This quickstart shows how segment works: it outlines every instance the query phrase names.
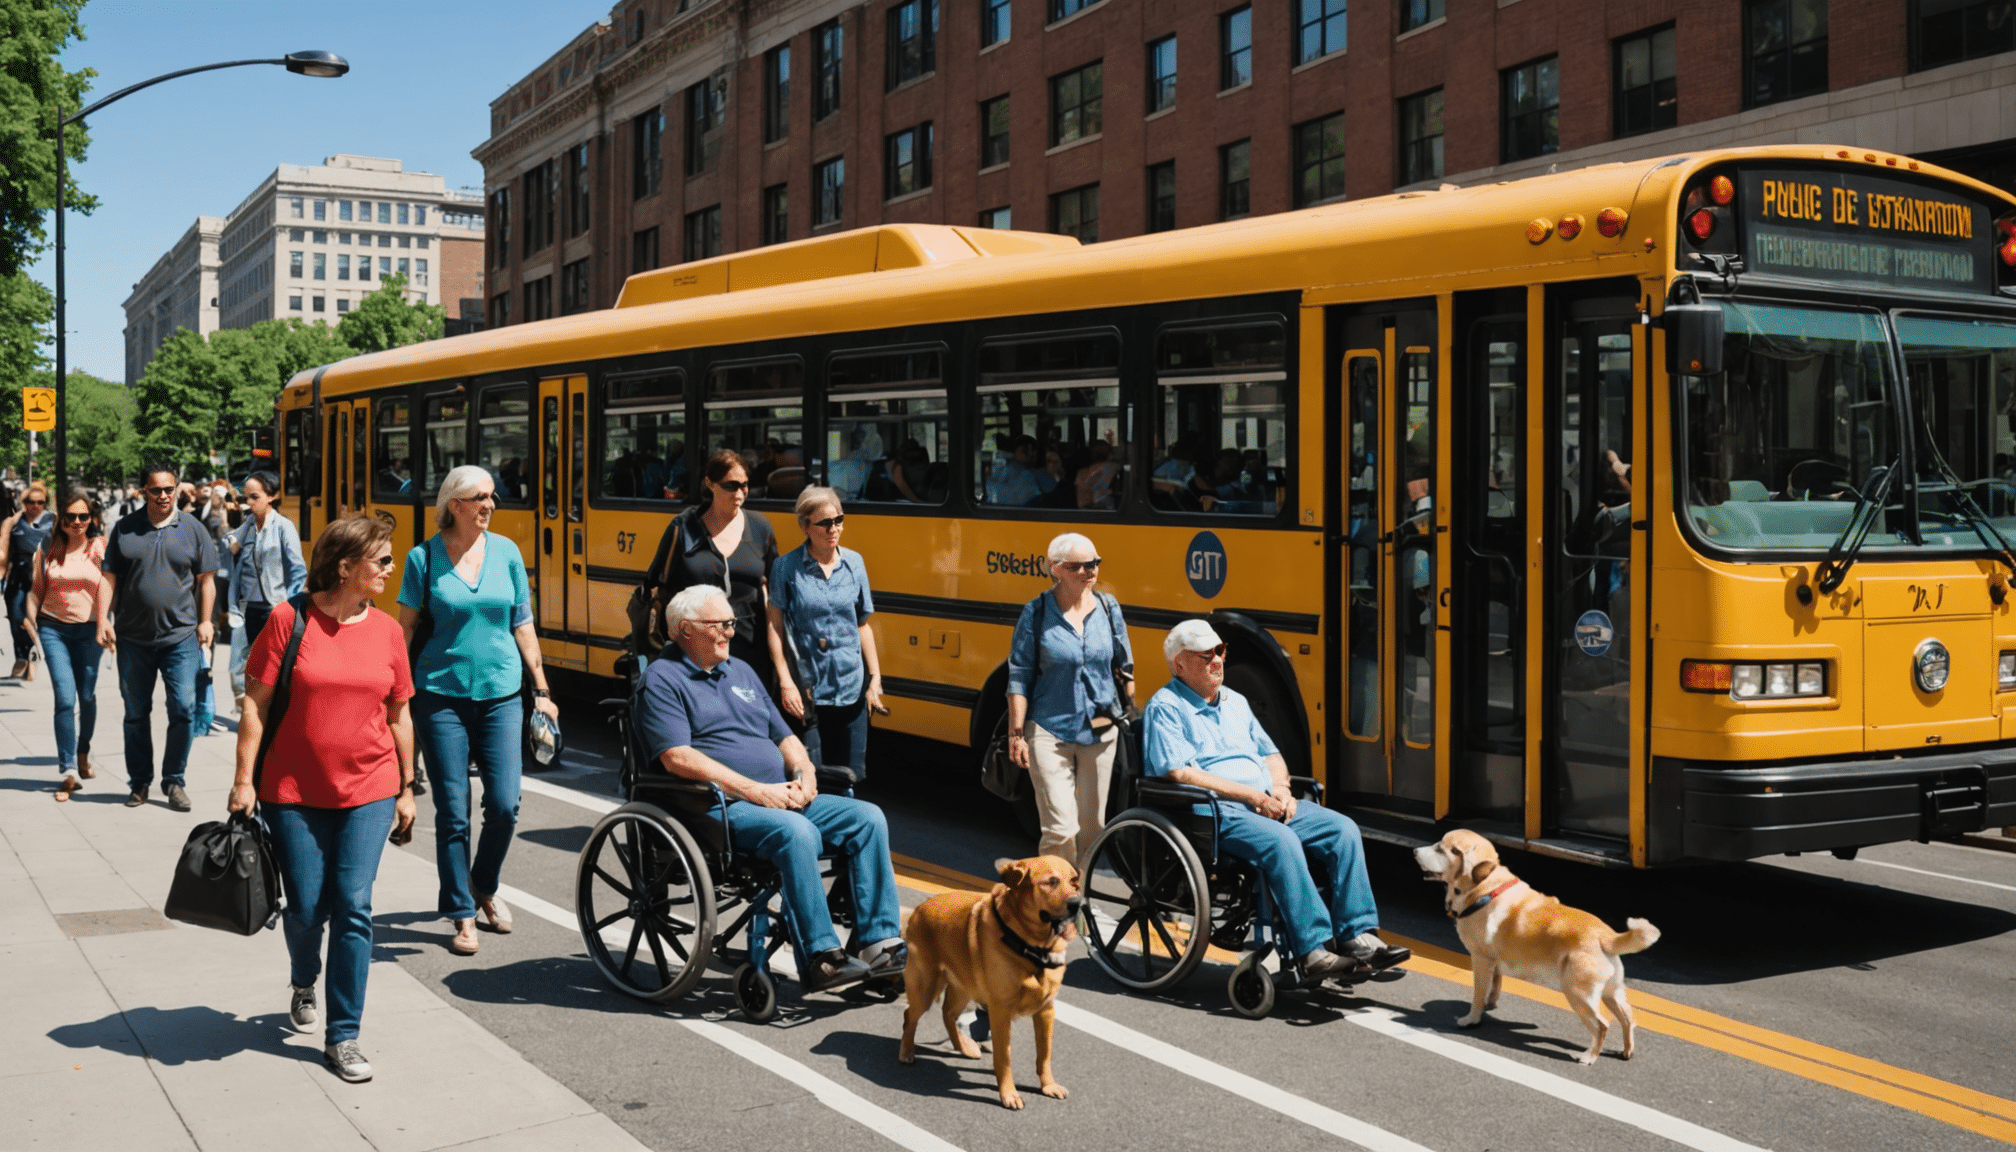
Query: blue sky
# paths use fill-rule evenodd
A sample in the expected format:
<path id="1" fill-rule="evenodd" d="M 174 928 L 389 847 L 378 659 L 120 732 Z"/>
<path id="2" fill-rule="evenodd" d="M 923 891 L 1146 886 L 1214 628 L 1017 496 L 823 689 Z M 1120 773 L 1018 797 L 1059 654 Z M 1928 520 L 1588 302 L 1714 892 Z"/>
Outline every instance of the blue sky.
<path id="1" fill-rule="evenodd" d="M 483 173 L 468 153 L 488 135 L 488 102 L 612 8 L 613 0 L 507 0 L 457 5 L 430 0 L 89 0 L 83 12 L 86 38 L 65 53 L 66 67 L 98 70 L 90 100 L 166 71 L 225 60 L 278 57 L 294 50 L 325 49 L 347 57 L 353 69 L 344 79 L 308 79 L 274 67 L 237 68 L 178 79 L 131 96 L 92 117 L 89 159 L 78 168 L 79 182 L 102 202 L 93 216 L 67 216 L 69 365 L 115 381 L 123 378 L 123 302 L 135 283 L 200 214 L 224 216 L 280 163 L 315 164 L 338 152 L 399 158 L 410 169 L 442 174 L 450 186 L 480 189 Z M 47 257 L 31 273 L 50 284 L 54 268 Z"/>

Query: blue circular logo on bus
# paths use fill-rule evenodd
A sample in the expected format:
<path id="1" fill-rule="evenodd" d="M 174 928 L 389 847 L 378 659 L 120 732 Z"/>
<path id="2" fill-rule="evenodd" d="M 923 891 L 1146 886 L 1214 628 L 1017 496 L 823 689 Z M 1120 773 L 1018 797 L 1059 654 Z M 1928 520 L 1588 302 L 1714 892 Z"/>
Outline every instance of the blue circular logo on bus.
<path id="1" fill-rule="evenodd" d="M 1599 657 L 1606 653 L 1614 640 L 1614 629 L 1610 616 L 1599 610 L 1588 610 L 1577 619 L 1574 630 L 1574 638 L 1578 647 L 1588 656 Z"/>
<path id="2" fill-rule="evenodd" d="M 1221 542 L 1214 532 L 1204 531 L 1198 533 L 1188 545 L 1185 562 L 1186 576 L 1192 589 L 1201 597 L 1208 599 L 1213 598 L 1223 590 L 1227 574 L 1227 555 Z"/>

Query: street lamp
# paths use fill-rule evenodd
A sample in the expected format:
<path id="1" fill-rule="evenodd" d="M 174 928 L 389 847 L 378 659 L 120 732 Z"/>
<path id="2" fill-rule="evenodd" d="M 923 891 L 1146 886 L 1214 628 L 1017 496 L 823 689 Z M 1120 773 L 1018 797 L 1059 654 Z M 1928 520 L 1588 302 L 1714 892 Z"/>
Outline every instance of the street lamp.
<path id="1" fill-rule="evenodd" d="M 350 66 L 341 56 L 325 51 L 315 50 L 287 54 L 284 58 L 230 61 L 178 70 L 126 87 L 97 101 L 70 116 L 59 118 L 56 136 L 55 247 L 55 376 L 56 410 L 55 415 L 56 477 L 58 488 L 68 483 L 66 386 L 67 382 L 67 353 L 64 243 L 65 129 L 126 96 L 165 81 L 197 73 L 245 65 L 280 65 L 293 74 L 322 78 L 336 78 L 346 74 Z"/>

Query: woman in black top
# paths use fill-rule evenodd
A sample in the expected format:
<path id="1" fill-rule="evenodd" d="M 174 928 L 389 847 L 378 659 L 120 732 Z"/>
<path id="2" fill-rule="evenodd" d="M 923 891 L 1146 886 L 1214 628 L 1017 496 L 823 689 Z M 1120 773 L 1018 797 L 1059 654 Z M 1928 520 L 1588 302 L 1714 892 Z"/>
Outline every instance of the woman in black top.
<path id="1" fill-rule="evenodd" d="M 743 508 L 748 496 L 750 473 L 742 457 L 732 449 L 718 449 L 705 464 L 703 503 L 677 516 L 661 541 L 650 571 L 663 584 L 665 601 L 687 587 L 701 583 L 726 590 L 736 621 L 729 656 L 749 664 L 776 694 L 768 611 L 767 576 L 779 553 L 774 531 L 766 518 Z"/>

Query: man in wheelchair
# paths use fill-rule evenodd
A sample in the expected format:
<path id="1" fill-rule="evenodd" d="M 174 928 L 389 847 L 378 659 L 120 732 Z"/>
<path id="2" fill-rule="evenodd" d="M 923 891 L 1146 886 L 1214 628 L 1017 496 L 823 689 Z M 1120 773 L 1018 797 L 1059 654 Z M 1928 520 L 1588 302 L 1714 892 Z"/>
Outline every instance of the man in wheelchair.
<path id="1" fill-rule="evenodd" d="M 1408 949 L 1385 944 L 1375 933 L 1379 917 L 1367 873 L 1359 830 L 1349 818 L 1315 803 L 1300 804 L 1291 792 L 1286 763 L 1240 693 L 1224 686 L 1226 647 L 1209 623 L 1195 619 L 1182 622 L 1165 638 L 1164 651 L 1176 678 L 1152 696 L 1143 717 L 1146 772 L 1186 785 L 1207 789 L 1235 803 L 1220 805 L 1219 841 L 1224 851 L 1259 868 L 1279 910 L 1291 956 L 1297 956 L 1309 979 L 1359 980 L 1399 964 L 1412 954 Z M 1311 861 L 1322 868 L 1331 885 L 1327 903 L 1312 876 Z"/>
<path id="2" fill-rule="evenodd" d="M 666 608 L 666 627 L 673 640 L 643 675 L 637 721 L 643 745 L 654 761 L 675 775 L 716 785 L 730 798 L 725 817 L 737 849 L 774 865 L 780 874 L 790 938 L 799 949 L 800 985 L 809 992 L 901 974 L 908 954 L 900 935 L 899 907 L 885 817 L 873 803 L 818 792 L 816 771 L 798 737 L 791 733 L 753 669 L 728 655 L 736 620 L 721 589 L 697 584 L 675 595 Z M 860 946 L 858 958 L 843 950 L 830 920 L 818 860 L 828 850 L 845 856 Z"/>

